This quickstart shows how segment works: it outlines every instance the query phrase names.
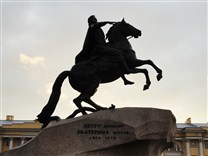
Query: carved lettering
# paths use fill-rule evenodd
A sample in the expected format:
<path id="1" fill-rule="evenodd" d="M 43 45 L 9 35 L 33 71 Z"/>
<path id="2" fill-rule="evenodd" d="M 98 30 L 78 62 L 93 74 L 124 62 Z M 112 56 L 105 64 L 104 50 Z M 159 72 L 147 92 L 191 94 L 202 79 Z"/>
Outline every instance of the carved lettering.
<path id="1" fill-rule="evenodd" d="M 121 124 L 110 124 L 92 123 L 85 123 L 87 124 L 83 124 L 82 128 L 81 128 L 77 130 L 77 134 L 82 135 L 86 135 L 88 140 L 115 140 L 119 138 L 117 137 L 122 137 L 123 135 L 127 135 L 131 133 L 123 127 L 125 126 Z"/>
<path id="2" fill-rule="evenodd" d="M 77 130 L 77 134 L 109 134 L 109 131 L 107 130 Z"/>
<path id="3" fill-rule="evenodd" d="M 83 128 L 101 128 L 101 124 L 85 124 L 84 123 Z"/>

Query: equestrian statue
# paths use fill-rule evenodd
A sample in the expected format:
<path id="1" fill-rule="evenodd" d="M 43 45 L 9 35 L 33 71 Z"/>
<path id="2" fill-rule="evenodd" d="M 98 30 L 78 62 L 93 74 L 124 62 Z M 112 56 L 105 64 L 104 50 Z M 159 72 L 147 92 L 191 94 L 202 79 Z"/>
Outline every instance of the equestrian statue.
<path id="1" fill-rule="evenodd" d="M 125 85 L 131 85 L 135 83 L 126 79 L 125 74 L 131 74 L 142 73 L 145 75 L 146 81 L 143 90 L 148 89 L 151 83 L 148 73 L 147 69 L 137 68 L 146 64 L 152 66 L 156 70 L 157 74 L 157 80 L 159 81 L 162 77 L 162 70 L 155 65 L 151 60 L 143 60 L 137 59 L 136 54 L 131 45 L 128 38 L 137 38 L 141 35 L 141 31 L 137 29 L 128 23 L 123 20 L 119 22 L 98 22 L 95 16 L 93 15 L 88 18 L 88 25 L 89 25 L 84 43 L 83 48 L 80 53 L 76 56 L 75 60 L 75 64 L 70 71 L 64 71 L 58 75 L 53 85 L 51 94 L 47 104 L 42 110 L 40 114 L 37 116 L 39 121 L 43 124 L 42 128 L 46 127 L 51 120 L 57 120 L 61 119 L 57 116 L 52 116 L 55 109 L 59 100 L 61 92 L 61 87 L 63 82 L 67 77 L 73 89 L 77 90 L 81 94 L 73 100 L 78 109 L 66 118 L 71 118 L 75 117 L 78 113 L 82 113 L 84 116 L 88 112 L 94 112 L 107 109 L 114 109 L 116 106 L 112 105 L 108 108 L 100 106 L 90 99 L 95 93 L 100 84 L 112 82 L 120 78 L 123 80 Z M 106 36 L 101 28 L 107 24 L 112 24 L 112 25 L 106 35 Z M 82 102 L 87 103 L 93 107 L 83 107 Z"/>

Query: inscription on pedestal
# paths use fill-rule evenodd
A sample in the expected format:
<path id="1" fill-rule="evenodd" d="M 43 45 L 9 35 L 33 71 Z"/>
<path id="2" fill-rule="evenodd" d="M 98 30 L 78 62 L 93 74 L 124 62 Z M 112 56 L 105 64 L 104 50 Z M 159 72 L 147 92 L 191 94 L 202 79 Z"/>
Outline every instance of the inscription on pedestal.
<path id="1" fill-rule="evenodd" d="M 107 141 L 111 141 L 119 139 L 126 137 L 127 137 L 132 134 L 131 130 L 132 129 L 127 126 L 122 124 L 112 123 L 84 123 L 79 127 L 81 128 L 77 129 L 76 134 L 80 136 L 85 138 L 90 141 L 97 140 Z"/>

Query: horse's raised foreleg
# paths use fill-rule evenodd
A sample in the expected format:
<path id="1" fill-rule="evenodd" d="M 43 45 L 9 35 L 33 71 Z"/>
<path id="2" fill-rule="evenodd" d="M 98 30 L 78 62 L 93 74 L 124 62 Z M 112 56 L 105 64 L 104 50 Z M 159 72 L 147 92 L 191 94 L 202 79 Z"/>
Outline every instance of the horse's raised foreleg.
<path id="1" fill-rule="evenodd" d="M 136 69 L 138 73 L 143 73 L 144 74 L 146 79 L 146 83 L 143 88 L 143 90 L 145 90 L 149 89 L 149 87 L 151 83 L 148 72 L 148 70 L 146 69 L 135 68 L 135 71 Z"/>
<path id="2" fill-rule="evenodd" d="M 156 71 L 158 73 L 157 78 L 158 82 L 162 77 L 162 70 L 156 66 L 153 62 L 154 61 L 148 60 L 141 60 L 137 59 L 135 62 L 135 67 L 140 67 L 138 66 L 147 65 L 145 64 L 152 66 Z"/>

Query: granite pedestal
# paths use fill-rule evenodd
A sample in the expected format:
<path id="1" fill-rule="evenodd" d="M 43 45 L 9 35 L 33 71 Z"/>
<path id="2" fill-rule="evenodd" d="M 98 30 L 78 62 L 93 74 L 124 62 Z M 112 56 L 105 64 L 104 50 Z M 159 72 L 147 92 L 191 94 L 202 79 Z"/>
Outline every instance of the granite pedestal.
<path id="1" fill-rule="evenodd" d="M 22 146 L 1 154 L 1 156 L 52 156 L 124 156 L 160 156 L 162 151 L 163 151 L 171 146 L 174 140 L 174 136 L 176 128 L 176 123 L 175 118 L 171 111 L 151 108 L 122 108 L 118 109 L 101 111 L 72 119 L 63 120 L 51 124 L 40 132 L 37 136 L 27 143 Z"/>

